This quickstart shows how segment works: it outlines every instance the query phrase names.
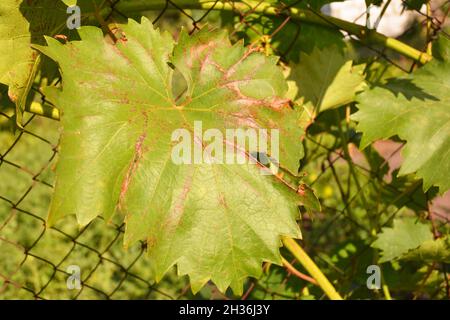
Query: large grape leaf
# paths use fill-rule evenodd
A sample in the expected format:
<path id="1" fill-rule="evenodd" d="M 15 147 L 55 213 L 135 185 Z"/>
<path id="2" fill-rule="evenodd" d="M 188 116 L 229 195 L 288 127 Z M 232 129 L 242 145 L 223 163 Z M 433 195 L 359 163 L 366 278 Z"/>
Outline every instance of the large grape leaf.
<path id="1" fill-rule="evenodd" d="M 435 59 L 434 60 L 407 77 L 392 79 L 383 85 L 372 88 L 362 93 L 357 99 L 359 111 L 351 117 L 359 123 L 357 129 L 363 132 L 361 148 L 364 148 L 377 139 L 384 139 L 397 135 L 407 142 L 403 151 L 404 161 L 398 174 L 416 173 L 419 178 L 423 178 L 423 184 L 425 191 L 434 185 L 439 187 L 439 192 L 443 193 L 450 188 L 450 158 L 450 65 L 448 61 Z"/>
<path id="2" fill-rule="evenodd" d="M 17 122 L 20 126 L 22 114 L 25 108 L 28 93 L 30 89 L 40 62 L 40 54 L 30 46 L 33 44 L 44 44 L 45 42 L 43 35 L 53 35 L 64 28 L 66 19 L 66 7 L 62 2 L 53 0 L 36 0 L 30 1 L 8 0 L 2 0 L 0 3 L 0 82 L 10 87 L 8 93 L 10 98 L 16 105 L 16 110 Z"/>
<path id="3" fill-rule="evenodd" d="M 303 152 L 300 140 L 303 131 L 297 124 L 301 112 L 292 108 L 284 97 L 287 86 L 275 57 L 269 57 L 239 43 L 232 45 L 224 31 L 203 29 L 191 37 L 183 30 L 176 45 L 170 35 L 154 29 L 149 21 L 144 18 L 140 24 L 132 20 L 121 28 L 122 37 L 115 45 L 105 39 L 100 29 L 93 27 L 82 27 L 79 31 L 81 40 L 64 44 L 47 37 L 48 46 L 38 49 L 59 63 L 63 77 L 63 91 L 49 90 L 45 93 L 62 111 L 62 133 L 60 154 L 56 172 L 57 178 L 48 221 L 50 225 L 66 214 L 76 214 L 80 224 L 84 226 L 100 213 L 108 220 L 116 210 L 124 214 L 126 223 L 125 244 L 129 245 L 141 239 L 146 239 L 156 278 L 160 279 L 172 265 L 177 264 L 179 274 L 189 274 L 193 290 L 197 292 L 210 278 L 222 291 L 230 286 L 239 294 L 245 277 L 260 275 L 262 261 L 279 262 L 280 235 L 300 237 L 296 218 L 303 193 L 286 185 L 275 175 L 261 175 L 261 166 L 253 164 L 205 164 L 177 165 L 171 159 L 171 151 L 175 143 L 171 141 L 172 131 L 181 128 L 187 129 L 195 141 L 193 148 L 200 145 L 200 135 L 193 130 L 194 121 L 202 121 L 203 129 L 250 128 L 280 129 L 280 166 L 296 174 Z M 183 98 L 175 99 L 172 93 L 172 65 L 186 78 L 187 88 Z M 246 147 L 244 151 L 249 158 L 252 150 Z"/>

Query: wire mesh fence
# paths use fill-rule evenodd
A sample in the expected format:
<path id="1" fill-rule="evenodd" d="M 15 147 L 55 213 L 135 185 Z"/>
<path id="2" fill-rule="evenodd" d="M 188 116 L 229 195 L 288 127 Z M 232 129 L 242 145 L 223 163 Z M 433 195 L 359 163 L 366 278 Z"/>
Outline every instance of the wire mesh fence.
<path id="1" fill-rule="evenodd" d="M 188 278 L 179 278 L 173 269 L 160 283 L 155 283 L 149 267 L 151 263 L 145 254 L 146 244 L 142 242 L 125 250 L 122 245 L 124 226 L 119 220 L 108 223 L 98 218 L 82 229 L 78 228 L 74 217 L 69 217 L 50 228 L 46 227 L 46 217 L 54 181 L 53 171 L 58 151 L 59 125 L 57 121 L 27 113 L 24 129 L 14 128 L 14 117 L 6 106 L 0 112 L 0 298 L 55 299 L 135 299 L 230 298 L 295 299 L 304 296 L 310 283 L 297 278 L 285 268 L 265 265 L 264 270 L 276 268 L 274 272 L 265 272 L 261 279 L 249 279 L 243 296 L 237 297 L 230 293 L 222 294 L 211 283 L 194 297 L 190 291 Z M 371 234 L 376 220 L 378 229 L 391 221 L 398 211 L 405 207 L 427 214 L 437 228 L 449 221 L 448 195 L 430 204 L 427 193 L 423 195 L 421 182 L 400 180 L 396 175 L 402 144 L 388 141 L 380 142 L 374 150 L 359 151 L 357 147 L 360 136 L 351 125 L 348 116 L 351 106 L 319 117 L 335 134 L 317 135 L 321 130 L 320 125 L 307 132 L 305 139 L 306 155 L 300 170 L 305 173 L 305 181 L 314 188 L 322 203 L 323 211 L 313 218 L 305 215 L 301 224 L 304 236 L 303 244 L 322 267 L 329 268 L 330 278 L 344 284 L 340 289 L 344 295 L 350 295 L 365 286 L 358 269 L 361 259 L 372 259 L 365 254 L 370 250 L 370 243 L 348 242 L 359 234 Z M 302 34 L 310 32 L 308 25 L 291 18 L 287 9 L 303 2 L 276 3 L 279 13 L 270 17 L 254 14 L 256 7 L 249 4 L 244 10 L 242 6 L 226 12 L 216 11 L 214 5 L 208 10 L 190 10 L 168 0 L 160 10 L 146 12 L 156 25 L 167 29 L 184 26 L 193 33 L 206 24 L 222 25 L 230 29 L 233 40 L 244 38 L 247 43 L 260 47 L 261 51 L 279 55 L 283 64 L 288 64 L 298 59 L 298 48 L 308 51 L 308 45 L 302 38 Z M 449 9 L 439 2 L 429 13 L 418 12 L 418 20 L 405 35 L 416 32 L 412 29 L 429 27 L 430 31 L 421 43 L 423 51 L 442 29 Z M 414 61 L 400 59 L 382 47 L 371 47 L 361 43 L 370 53 L 373 61 L 384 60 L 410 72 L 417 65 Z M 436 294 L 448 294 L 448 279 L 446 265 L 432 267 L 436 277 Z M 120 0 L 101 3 L 111 10 L 105 20 L 109 22 L 120 22 L 129 17 L 119 10 Z M 69 289 L 74 272 L 78 267 L 81 277 L 80 285 Z M 38 87 L 34 89 L 35 101 L 46 102 Z M 330 28 L 323 33 L 338 32 L 337 28 Z M 382 197 L 390 201 L 378 201 Z M 312 12 L 320 13 L 309 7 Z"/>

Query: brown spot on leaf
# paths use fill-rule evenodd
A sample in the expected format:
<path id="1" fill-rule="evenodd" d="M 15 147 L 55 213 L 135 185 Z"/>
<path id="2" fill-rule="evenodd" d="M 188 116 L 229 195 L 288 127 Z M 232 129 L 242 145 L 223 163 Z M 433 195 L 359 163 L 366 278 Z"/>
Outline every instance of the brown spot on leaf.
<path id="1" fill-rule="evenodd" d="M 305 196 L 306 192 L 305 190 L 305 186 L 302 184 L 298 187 L 297 192 L 300 196 Z"/>
<path id="2" fill-rule="evenodd" d="M 150 250 L 156 246 L 157 242 L 157 238 L 154 236 L 150 236 L 147 238 L 146 245 L 146 249 L 149 250 Z"/>
<path id="3" fill-rule="evenodd" d="M 195 60 L 199 60 L 202 55 L 205 51 L 209 51 L 213 48 L 216 47 L 216 42 L 212 41 L 208 41 L 210 42 L 200 44 L 196 46 L 193 46 L 189 48 L 189 54 L 185 53 L 187 57 L 186 58 L 186 63 L 189 68 L 192 68 Z M 207 59 L 208 55 L 208 53 L 206 57 Z"/>
<path id="4" fill-rule="evenodd" d="M 223 195 L 224 194 L 219 194 L 219 201 L 220 205 L 224 207 L 224 208 L 228 208 L 225 198 Z"/>

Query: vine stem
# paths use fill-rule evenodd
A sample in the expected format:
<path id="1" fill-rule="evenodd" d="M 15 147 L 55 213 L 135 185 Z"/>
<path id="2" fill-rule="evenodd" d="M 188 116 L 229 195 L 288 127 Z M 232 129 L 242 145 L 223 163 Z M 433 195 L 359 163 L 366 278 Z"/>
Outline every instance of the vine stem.
<path id="1" fill-rule="evenodd" d="M 428 0 L 426 4 L 427 25 L 427 46 L 426 50 L 429 55 L 433 54 L 432 53 L 432 38 L 431 40 L 432 32 L 432 22 L 431 13 L 432 15 L 431 9 L 431 5 L 430 0 Z"/>
<path id="2" fill-rule="evenodd" d="M 301 279 L 309 282 L 315 285 L 318 285 L 316 280 L 304 274 L 299 271 L 290 263 L 283 257 L 282 258 L 282 262 L 283 264 L 290 273 L 297 277 Z"/>
<path id="3" fill-rule="evenodd" d="M 320 269 L 303 249 L 295 240 L 290 238 L 284 237 L 282 240 L 284 245 L 292 254 L 303 266 L 309 273 L 317 282 L 318 284 L 331 300 L 343 300 L 340 294 L 339 294 L 331 283 L 322 272 Z"/>
<path id="4" fill-rule="evenodd" d="M 181 9 L 192 9 L 234 11 L 250 11 L 254 13 L 276 16 L 284 13 L 289 14 L 292 19 L 304 22 L 320 25 L 325 27 L 343 30 L 352 35 L 357 37 L 361 43 L 382 45 L 418 62 L 425 64 L 433 59 L 429 53 L 422 52 L 394 38 L 389 37 L 360 25 L 350 22 L 329 16 L 307 9 L 301 9 L 293 7 L 281 8 L 274 6 L 267 2 L 262 1 L 248 0 L 244 2 L 236 1 L 196 0 L 198 1 L 186 0 L 168 1 Z M 162 10 L 166 9 L 167 0 L 137 0 L 132 2 L 119 2 L 115 7 L 118 11 L 128 13 L 150 10 Z M 110 8 L 105 8 L 107 14 L 109 14 Z"/>

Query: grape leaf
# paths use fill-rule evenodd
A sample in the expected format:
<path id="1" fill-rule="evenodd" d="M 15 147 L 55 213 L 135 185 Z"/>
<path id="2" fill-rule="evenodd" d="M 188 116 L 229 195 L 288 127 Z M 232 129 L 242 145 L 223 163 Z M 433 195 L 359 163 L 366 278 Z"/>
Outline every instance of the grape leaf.
<path id="1" fill-rule="evenodd" d="M 40 55 L 36 50 L 32 49 L 31 44 L 44 44 L 45 42 L 43 35 L 53 35 L 65 27 L 66 11 L 66 7 L 61 1 L 47 0 L 21 1 L 12 0 L 2 0 L 0 3 L 0 82 L 10 87 L 8 93 L 10 98 L 16 105 L 16 119 L 18 124 L 21 125 L 22 114 L 25 108 L 26 100 L 40 62 Z"/>
<path id="2" fill-rule="evenodd" d="M 447 236 L 434 240 L 428 240 L 422 243 L 419 247 L 408 252 L 403 258 L 411 260 L 429 262 L 439 262 L 450 263 L 450 238 Z"/>
<path id="3" fill-rule="evenodd" d="M 79 31 L 81 40 L 64 44 L 47 37 L 48 46 L 38 49 L 59 63 L 63 77 L 63 90 L 59 92 L 53 87 L 45 95 L 62 110 L 62 136 L 56 183 L 48 220 L 50 225 L 66 214 L 76 214 L 80 224 L 84 226 L 100 213 L 108 220 L 116 210 L 126 216 L 125 246 L 146 238 L 156 278 L 160 279 L 172 265 L 177 264 L 179 274 L 189 274 L 194 292 L 198 290 L 210 279 L 223 291 L 230 285 L 236 293 L 241 293 L 244 279 L 248 276 L 260 276 L 262 260 L 280 263 L 279 249 L 281 235 L 299 238 L 300 232 L 296 220 L 302 195 L 281 181 L 277 175 L 260 175 L 261 166 L 253 164 L 204 164 L 178 165 L 171 161 L 172 131 L 181 128 L 188 130 L 197 146 L 201 137 L 193 129 L 193 121 L 202 121 L 203 129 L 250 128 L 280 129 L 280 165 L 295 174 L 303 153 L 301 138 L 303 130 L 296 124 L 302 113 L 291 107 L 284 97 L 287 86 L 281 70 L 276 66 L 277 58 L 264 55 L 239 43 L 232 45 L 224 31 L 203 29 L 191 37 L 183 30 L 176 45 L 169 33 L 159 33 L 145 17 L 140 24 L 132 20 L 120 27 L 121 36 L 116 45 L 104 38 L 100 28 L 82 27 Z M 186 93 L 179 99 L 172 97 L 172 65 L 181 73 L 187 82 Z M 246 148 L 248 158 L 251 150 Z"/>
<path id="4" fill-rule="evenodd" d="M 315 113 L 338 107 L 354 101 L 356 93 L 364 88 L 364 78 L 358 68 L 354 67 L 352 60 L 347 60 L 342 52 L 336 46 L 332 46 L 321 50 L 316 48 L 311 54 L 300 53 L 300 62 L 292 68 L 290 79 L 294 80 L 298 86 L 297 99 L 303 98 L 304 103 L 312 103 Z"/>
<path id="5" fill-rule="evenodd" d="M 445 35 L 450 31 L 450 27 L 446 27 L 442 32 L 438 38 L 434 41 L 433 46 L 433 56 L 442 61 L 450 61 L 450 39 Z"/>
<path id="6" fill-rule="evenodd" d="M 381 233 L 378 234 L 378 238 L 372 245 L 372 247 L 382 250 L 381 254 L 380 263 L 386 262 L 391 260 L 400 258 L 409 251 L 417 248 L 427 241 L 433 241 L 433 235 L 428 225 L 418 222 L 416 218 L 410 217 L 405 218 L 398 218 L 394 220 L 392 228 L 383 228 Z"/>
<path id="7" fill-rule="evenodd" d="M 446 61 L 435 59 L 409 76 L 405 77 L 392 79 L 383 85 L 372 88 L 362 93 L 357 99 L 359 111 L 353 115 L 351 119 L 358 121 L 357 130 L 363 132 L 361 148 L 365 148 L 372 142 L 378 139 L 385 139 L 397 135 L 407 142 L 402 152 L 404 160 L 399 173 L 401 175 L 412 173 L 423 179 L 423 185 L 425 191 L 434 185 L 439 187 L 439 192 L 443 193 L 450 188 L 450 176 L 444 173 L 450 172 L 450 161 L 448 161 L 450 154 L 450 97 L 448 93 L 450 89 L 450 64 Z"/>

